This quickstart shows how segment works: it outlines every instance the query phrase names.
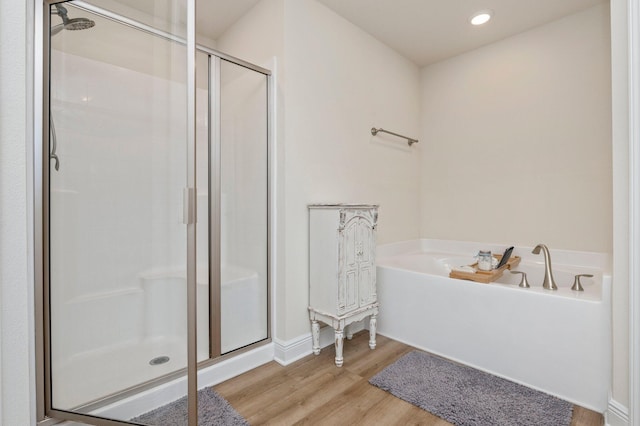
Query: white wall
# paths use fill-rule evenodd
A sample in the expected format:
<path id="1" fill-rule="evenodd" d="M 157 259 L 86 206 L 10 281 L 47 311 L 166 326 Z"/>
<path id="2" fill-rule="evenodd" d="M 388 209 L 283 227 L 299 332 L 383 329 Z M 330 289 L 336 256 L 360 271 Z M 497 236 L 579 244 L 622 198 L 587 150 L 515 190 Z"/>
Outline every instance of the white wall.
<path id="1" fill-rule="evenodd" d="M 216 40 L 217 50 L 272 70 L 273 85 L 272 102 L 275 106 L 271 132 L 271 163 L 274 170 L 270 171 L 273 181 L 272 203 L 278 208 L 284 205 L 284 119 L 285 115 L 284 98 L 285 73 L 284 66 L 284 0 L 262 0 Z M 284 283 L 285 257 L 279 253 L 284 253 L 284 238 L 280 238 L 279 230 L 285 229 L 285 215 L 275 212 L 275 225 L 272 229 L 272 250 L 272 263 L 275 263 L 275 281 L 272 291 L 273 327 L 273 337 L 280 338 L 284 335 L 284 325 L 287 320 L 285 310 L 280 308 L 286 299 L 286 287 L 278 283 Z"/>
<path id="2" fill-rule="evenodd" d="M 291 338 L 309 331 L 308 312 L 308 219 L 307 204 L 317 202 L 347 202 L 380 203 L 378 241 L 382 243 L 417 238 L 419 221 L 418 186 L 419 147 L 411 150 L 398 149 L 407 143 L 396 138 L 393 146 L 380 144 L 370 133 L 371 126 L 381 127 L 414 136 L 418 131 L 419 89 L 419 71 L 415 65 L 314 0 L 291 0 L 285 2 L 285 65 L 287 76 L 286 92 L 285 157 L 285 183 L 286 203 L 284 207 L 286 248 L 286 302 L 287 318 L 285 336 Z"/>
<path id="3" fill-rule="evenodd" d="M 283 220 L 278 223 L 279 255 L 277 260 L 279 272 L 276 293 L 278 308 L 276 338 L 287 340 L 308 332 L 308 221 L 307 204 L 315 202 L 368 202 L 380 204 L 379 243 L 418 238 L 419 146 L 408 150 L 400 139 L 373 138 L 369 132 L 371 126 L 384 127 L 416 136 L 418 131 L 419 71 L 415 65 L 314 0 L 263 0 L 216 41 L 221 51 L 261 65 L 273 56 L 277 58 L 278 95 L 285 99 L 278 107 L 277 142 L 277 174 L 282 196 L 278 197 L 279 216 Z M 273 25 L 284 21 L 284 27 Z"/>
<path id="4" fill-rule="evenodd" d="M 27 2 L 0 2 L 0 115 L 0 380 L 0 425 L 27 425 L 33 422 L 32 404 L 36 399 L 29 394 L 33 388 L 30 344 L 33 333 L 31 280 L 28 264 L 30 257 L 28 238 L 28 207 L 27 152 L 29 140 L 27 133 L 27 32 L 29 17 Z"/>
<path id="5" fill-rule="evenodd" d="M 629 260 L 629 146 L 629 117 L 628 50 L 627 2 L 623 0 L 611 0 L 612 87 L 613 199 L 613 288 L 612 300 L 613 306 L 612 318 L 613 343 L 612 363 L 613 361 L 611 398 L 624 407 L 629 407 Z"/>
<path id="6" fill-rule="evenodd" d="M 608 5 L 604 4 L 422 69 L 422 150 L 421 235 L 429 238 L 480 241 L 530 246 L 544 242 L 552 249 L 568 249 L 612 253 L 612 235 L 611 95 L 609 18 Z"/>
<path id="7" fill-rule="evenodd" d="M 281 62 L 284 58 L 284 0 L 263 0 L 258 3 L 229 28 L 215 41 L 218 50 L 258 65 L 264 66 L 268 64 L 272 57 L 277 57 Z M 282 78 L 278 78 L 282 84 Z"/>

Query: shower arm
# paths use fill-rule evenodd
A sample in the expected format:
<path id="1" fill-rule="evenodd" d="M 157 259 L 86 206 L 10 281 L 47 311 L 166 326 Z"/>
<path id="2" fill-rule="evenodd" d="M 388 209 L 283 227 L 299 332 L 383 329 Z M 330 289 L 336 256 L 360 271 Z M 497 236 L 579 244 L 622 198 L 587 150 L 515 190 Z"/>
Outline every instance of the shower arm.
<path id="1" fill-rule="evenodd" d="M 50 114 L 50 128 L 52 139 L 52 146 L 50 154 L 50 160 L 53 159 L 55 160 L 55 165 L 54 167 L 57 172 L 59 169 L 60 162 L 58 157 L 56 153 L 57 147 L 57 140 L 54 123 L 53 118 Z"/>

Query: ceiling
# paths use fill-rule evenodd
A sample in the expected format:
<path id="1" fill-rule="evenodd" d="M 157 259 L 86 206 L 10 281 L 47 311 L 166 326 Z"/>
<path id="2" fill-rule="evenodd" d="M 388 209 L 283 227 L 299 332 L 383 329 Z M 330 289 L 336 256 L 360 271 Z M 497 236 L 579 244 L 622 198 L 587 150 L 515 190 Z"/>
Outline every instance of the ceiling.
<path id="1" fill-rule="evenodd" d="M 465 52 L 572 14 L 609 0 L 317 0 L 421 67 Z M 261 0 L 198 0 L 196 22 L 198 33 L 212 40 L 216 39 Z M 157 15 L 159 11 L 175 8 L 176 0 L 106 0 L 106 2 L 117 3 L 151 15 Z M 468 21 L 472 14 L 482 9 L 490 9 L 494 12 L 492 20 L 485 25 L 474 27 Z"/>
<path id="2" fill-rule="evenodd" d="M 241 17 L 261 0 L 202 0 L 197 2 L 196 29 L 202 29 L 200 33 L 213 40 L 218 38 Z"/>
<path id="3" fill-rule="evenodd" d="M 420 66 L 424 66 L 465 52 L 558 19 L 603 2 L 607 0 L 351 0 L 318 0 L 357 26 Z M 494 12 L 492 20 L 485 24 L 477 27 L 470 25 L 469 19 L 475 12 L 488 8 Z"/>

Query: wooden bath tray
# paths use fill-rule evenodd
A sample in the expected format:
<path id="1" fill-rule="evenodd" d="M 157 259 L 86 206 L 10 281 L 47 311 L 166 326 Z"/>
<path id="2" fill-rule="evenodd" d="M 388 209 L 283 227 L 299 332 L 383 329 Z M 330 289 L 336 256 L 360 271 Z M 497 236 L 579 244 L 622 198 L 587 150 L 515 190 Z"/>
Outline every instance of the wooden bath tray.
<path id="1" fill-rule="evenodd" d="M 456 271 L 451 271 L 449 275 L 450 278 L 469 280 L 484 283 L 489 283 L 494 281 L 501 277 L 506 269 L 512 269 L 520 263 L 521 257 L 517 256 L 513 256 L 506 262 L 508 263 L 497 269 L 487 271 L 477 270 L 477 262 L 471 265 L 476 271 L 475 273 Z M 497 254 L 493 256 L 500 260 L 501 260 L 502 256 Z"/>

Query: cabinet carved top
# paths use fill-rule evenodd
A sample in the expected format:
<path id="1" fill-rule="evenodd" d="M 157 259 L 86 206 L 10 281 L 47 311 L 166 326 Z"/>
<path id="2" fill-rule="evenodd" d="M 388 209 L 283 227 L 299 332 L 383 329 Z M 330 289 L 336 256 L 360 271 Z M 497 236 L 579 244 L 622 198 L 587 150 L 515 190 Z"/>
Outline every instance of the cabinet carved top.
<path id="1" fill-rule="evenodd" d="M 309 204 L 310 215 L 312 210 L 332 210 L 339 213 L 339 220 L 338 231 L 342 232 L 345 228 L 346 223 L 358 218 L 361 218 L 369 222 L 371 229 L 377 229 L 378 211 L 379 204 L 363 204 L 349 203 L 331 204 L 327 203 L 325 204 Z"/>
<path id="2" fill-rule="evenodd" d="M 317 203 L 315 204 L 309 204 L 308 207 L 310 209 L 338 209 L 342 208 L 357 209 L 362 209 L 377 208 L 380 206 L 377 204 L 369 204 L 347 203 Z"/>

